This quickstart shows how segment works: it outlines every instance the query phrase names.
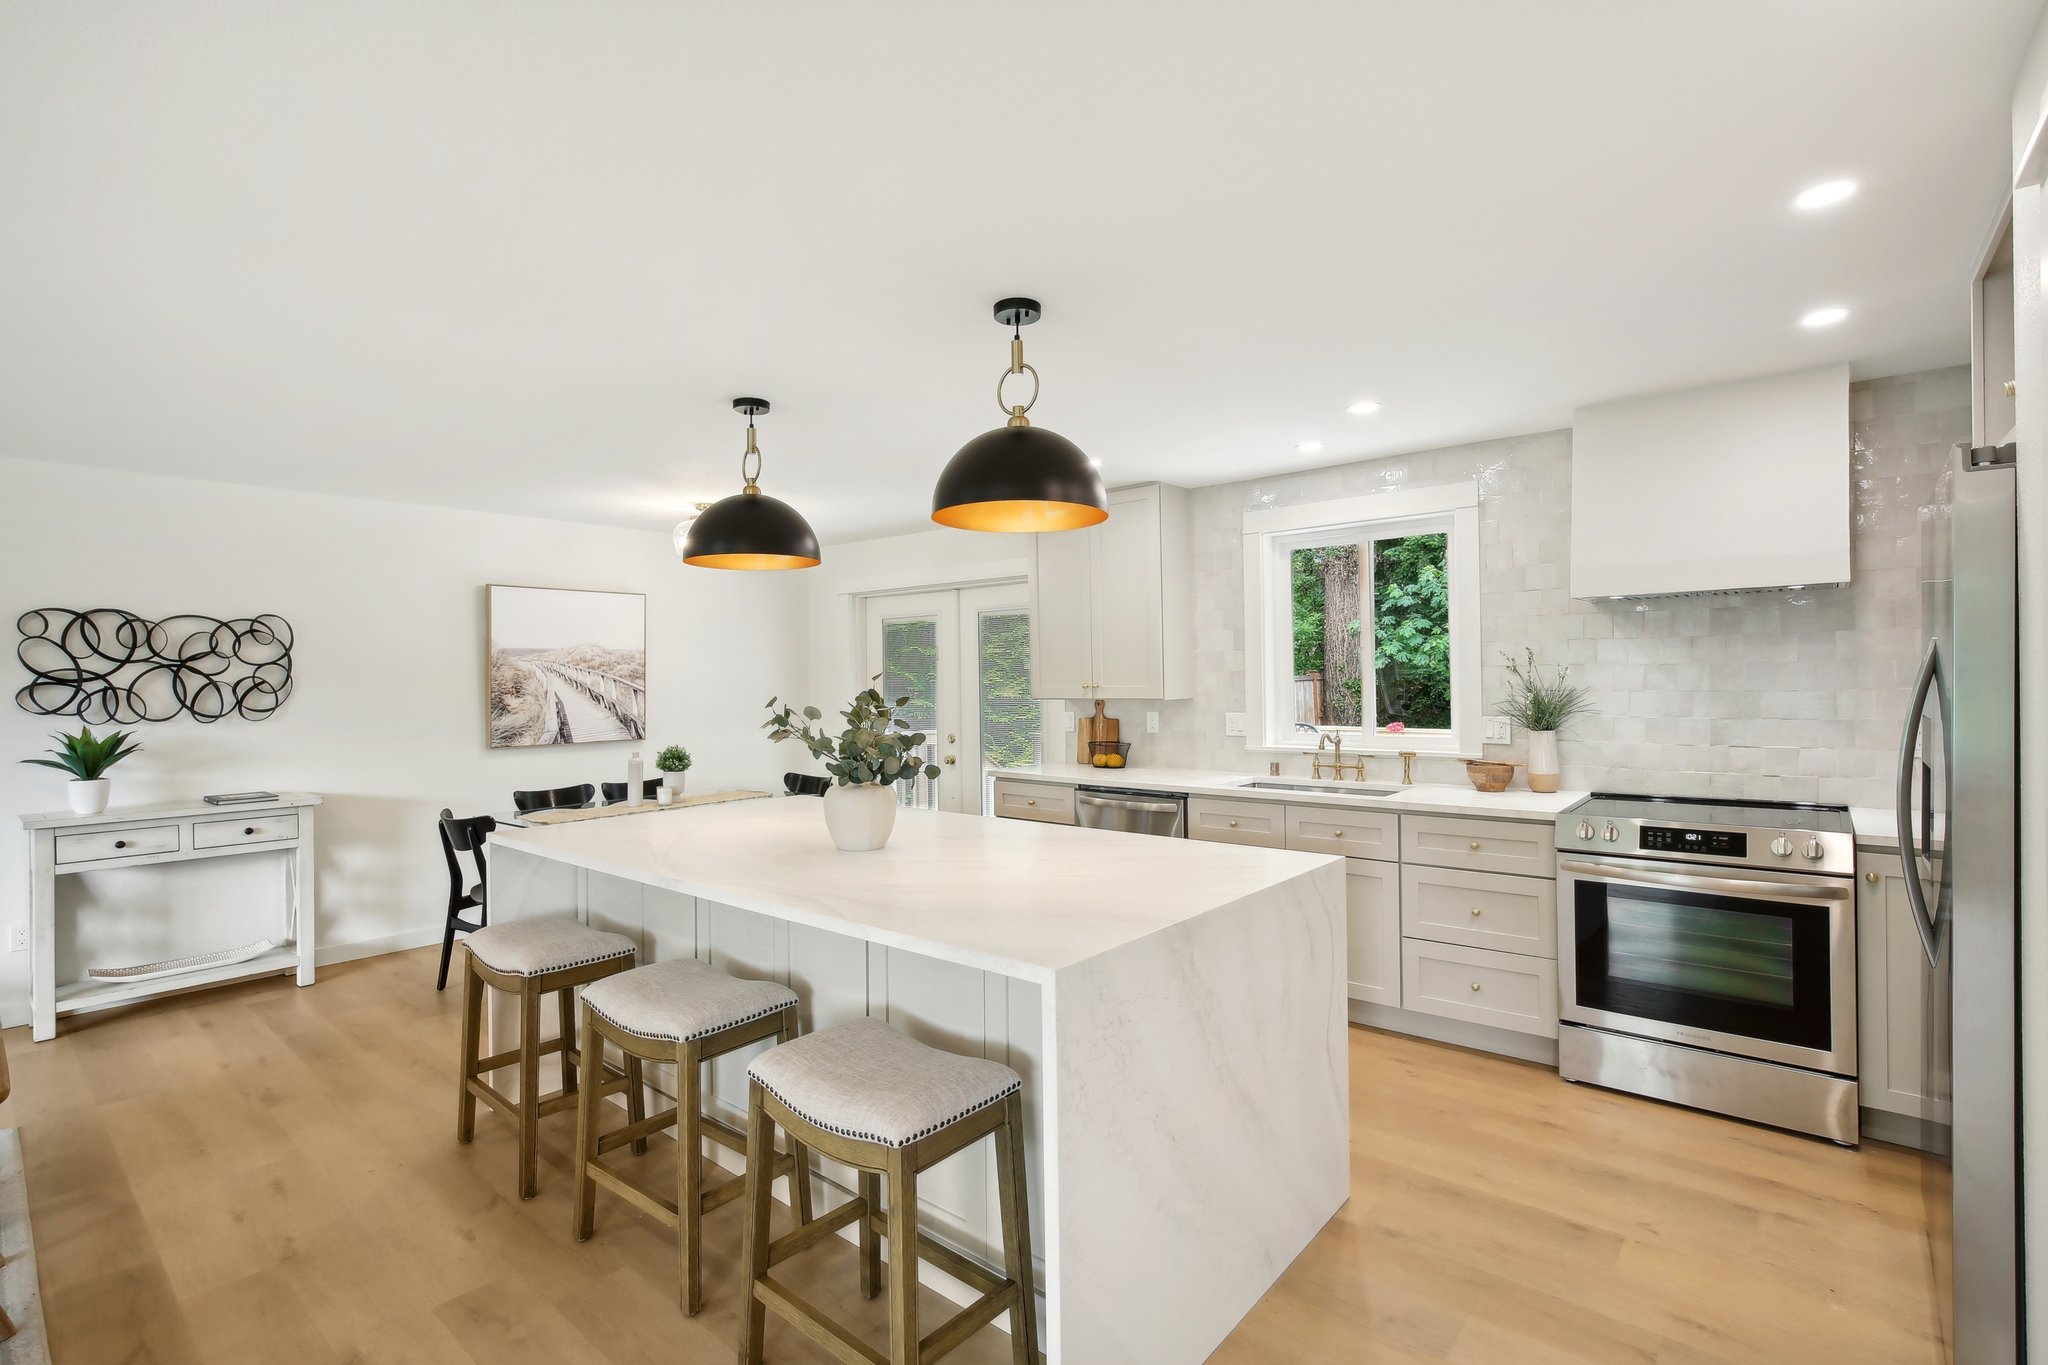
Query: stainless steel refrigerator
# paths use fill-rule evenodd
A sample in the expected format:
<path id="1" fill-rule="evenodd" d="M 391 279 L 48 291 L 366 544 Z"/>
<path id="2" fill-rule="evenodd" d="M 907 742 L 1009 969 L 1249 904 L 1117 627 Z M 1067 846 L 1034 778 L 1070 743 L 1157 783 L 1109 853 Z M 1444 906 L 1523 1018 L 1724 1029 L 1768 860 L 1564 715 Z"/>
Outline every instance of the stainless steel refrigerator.
<path id="1" fill-rule="evenodd" d="M 2020 1202 L 2017 862 L 2018 808 L 2017 510 L 2014 447 L 1958 447 L 1934 502 L 1922 510 L 1922 659 L 1904 729 L 1897 780 L 1897 804 L 1906 889 L 1929 963 L 1923 1065 L 1931 1116 L 1923 1124 L 1929 1240 L 1947 1358 L 1961 1365 L 2002 1365 L 2025 1358 Z"/>

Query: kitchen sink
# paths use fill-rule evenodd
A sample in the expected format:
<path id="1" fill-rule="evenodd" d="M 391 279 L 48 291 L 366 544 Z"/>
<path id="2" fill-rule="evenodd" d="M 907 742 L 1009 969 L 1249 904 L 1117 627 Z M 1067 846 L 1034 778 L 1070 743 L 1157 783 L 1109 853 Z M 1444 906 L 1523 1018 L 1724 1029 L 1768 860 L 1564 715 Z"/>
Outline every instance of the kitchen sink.
<path id="1" fill-rule="evenodd" d="M 1396 794 L 1391 790 L 1356 786 L 1259 779 L 1240 784 L 1244 788 L 1250 789 L 1298 792 L 1329 796 L 1383 798 Z"/>

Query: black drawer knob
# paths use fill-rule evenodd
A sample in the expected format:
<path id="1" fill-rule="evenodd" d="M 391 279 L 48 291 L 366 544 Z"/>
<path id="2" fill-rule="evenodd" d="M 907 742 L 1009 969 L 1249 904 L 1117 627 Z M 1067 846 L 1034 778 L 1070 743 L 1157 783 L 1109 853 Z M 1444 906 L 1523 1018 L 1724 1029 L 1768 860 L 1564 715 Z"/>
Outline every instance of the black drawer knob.
<path id="1" fill-rule="evenodd" d="M 255 826 L 249 826 L 244 828 L 243 832 L 245 836 L 253 836 L 257 831 Z"/>
<path id="2" fill-rule="evenodd" d="M 124 840 L 116 840 L 112 846 L 117 850 L 126 848 L 128 843 Z"/>

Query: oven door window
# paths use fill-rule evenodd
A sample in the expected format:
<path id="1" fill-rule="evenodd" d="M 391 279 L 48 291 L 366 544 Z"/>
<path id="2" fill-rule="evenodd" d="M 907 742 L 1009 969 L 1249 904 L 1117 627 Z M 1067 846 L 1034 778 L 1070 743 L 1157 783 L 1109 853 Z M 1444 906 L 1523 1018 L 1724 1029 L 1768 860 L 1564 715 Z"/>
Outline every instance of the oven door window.
<path id="1" fill-rule="evenodd" d="M 1823 1051 L 1832 1050 L 1829 915 L 1816 907 L 1586 879 L 1577 882 L 1575 907 L 1577 1002 L 1580 1007 Z"/>

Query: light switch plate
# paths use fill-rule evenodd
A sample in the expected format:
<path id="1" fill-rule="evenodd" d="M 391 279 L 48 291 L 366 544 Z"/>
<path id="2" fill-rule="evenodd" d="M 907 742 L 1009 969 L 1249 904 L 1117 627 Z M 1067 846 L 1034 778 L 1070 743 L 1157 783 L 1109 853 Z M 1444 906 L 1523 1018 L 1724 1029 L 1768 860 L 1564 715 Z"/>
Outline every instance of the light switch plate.
<path id="1" fill-rule="evenodd" d="M 1506 717 L 1489 716 L 1484 718 L 1482 739 L 1484 743 L 1503 744 L 1511 742 L 1510 723 Z"/>
<path id="2" fill-rule="evenodd" d="M 1155 711 L 1146 712 L 1146 733 L 1155 734 L 1159 733 L 1159 713 Z"/>
<path id="3" fill-rule="evenodd" d="M 1247 732 L 1246 713 L 1238 712 L 1230 712 L 1225 715 L 1225 730 L 1226 736 L 1245 736 Z"/>

